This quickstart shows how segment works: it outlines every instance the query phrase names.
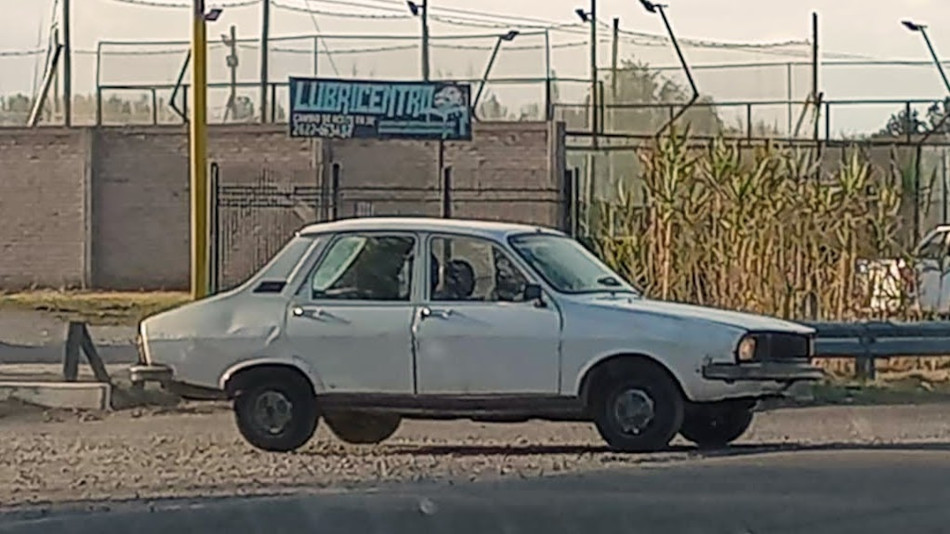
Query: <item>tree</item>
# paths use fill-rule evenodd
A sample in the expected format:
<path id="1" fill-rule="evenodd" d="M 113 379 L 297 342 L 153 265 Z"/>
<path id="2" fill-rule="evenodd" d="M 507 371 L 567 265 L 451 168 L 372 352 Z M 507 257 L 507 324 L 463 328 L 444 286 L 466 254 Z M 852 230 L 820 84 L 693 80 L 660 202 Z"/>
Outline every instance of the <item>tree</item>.
<path id="1" fill-rule="evenodd" d="M 689 99 L 690 93 L 674 81 L 665 77 L 658 71 L 652 70 L 645 63 L 624 59 L 616 72 L 606 72 L 603 83 L 603 105 L 601 130 L 606 133 L 648 136 L 657 133 Z M 589 175 L 587 154 L 569 154 L 566 165 L 581 172 L 580 185 L 583 191 L 590 191 L 596 198 L 613 199 L 621 188 L 639 198 L 641 190 L 641 164 L 634 150 L 615 151 L 595 152 L 592 184 L 585 183 Z M 702 97 L 696 104 L 677 119 L 676 127 L 681 133 L 687 126 L 693 135 L 714 135 L 724 130 L 723 122 L 718 115 L 711 99 Z M 588 90 L 582 106 L 561 107 L 559 118 L 566 121 L 568 131 L 590 131 L 590 91 Z M 629 145 L 630 139 L 603 137 L 599 139 L 601 147 L 617 144 Z"/>
<path id="2" fill-rule="evenodd" d="M 250 122 L 254 120 L 256 111 L 253 101 L 247 95 L 240 95 L 236 97 L 233 108 L 233 120 L 236 122 Z"/>
<path id="3" fill-rule="evenodd" d="M 910 114 L 906 106 L 899 111 L 891 115 L 883 128 L 877 132 L 876 137 L 900 137 L 909 135 L 924 134 L 931 131 L 942 134 L 950 134 L 950 119 L 941 124 L 945 116 L 950 115 L 950 96 L 942 101 L 935 102 L 928 107 L 923 117 L 917 109 L 910 108 Z"/>
<path id="4" fill-rule="evenodd" d="M 541 120 L 544 118 L 541 107 L 538 103 L 531 103 L 522 106 L 519 111 L 518 121 L 532 121 Z"/>
<path id="5" fill-rule="evenodd" d="M 927 121 L 929 123 L 930 129 L 942 134 L 946 134 L 950 133 L 950 119 L 948 119 L 942 125 L 941 123 L 950 112 L 950 96 L 942 101 L 933 103 L 928 109 L 926 113 Z"/>
<path id="6" fill-rule="evenodd" d="M 909 116 L 906 108 L 896 113 L 891 115 L 883 128 L 878 132 L 877 136 L 896 137 L 917 134 L 927 130 L 927 125 L 924 120 L 920 120 L 919 111 L 911 108 Z"/>
<path id="7" fill-rule="evenodd" d="M 500 120 L 506 120 L 509 116 L 509 112 L 507 107 L 500 103 L 497 97 L 494 93 L 488 92 L 487 96 L 483 96 L 477 107 L 477 117 L 481 120 L 485 121 Z"/>
<path id="8" fill-rule="evenodd" d="M 603 131 L 641 135 L 648 135 L 657 132 L 683 104 L 687 102 L 690 95 L 683 87 L 654 70 L 644 63 L 624 59 L 616 72 L 607 72 L 603 84 L 603 95 L 602 102 L 604 123 L 602 127 Z M 723 125 L 715 110 L 711 98 L 702 98 L 678 120 L 677 125 L 682 129 L 688 124 L 692 133 L 703 135 L 714 135 L 722 130 Z M 590 92 L 588 89 L 583 105 L 566 110 L 563 115 L 569 129 L 589 129 Z"/>

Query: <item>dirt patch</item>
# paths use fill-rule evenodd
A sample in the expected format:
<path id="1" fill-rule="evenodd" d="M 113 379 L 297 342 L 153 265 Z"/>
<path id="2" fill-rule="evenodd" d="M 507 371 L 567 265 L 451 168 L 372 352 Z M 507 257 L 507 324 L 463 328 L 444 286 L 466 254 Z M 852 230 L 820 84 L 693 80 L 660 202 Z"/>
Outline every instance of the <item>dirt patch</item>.
<path id="1" fill-rule="evenodd" d="M 32 292 L 0 293 L 0 309 L 4 308 L 37 311 L 49 314 L 63 321 L 83 321 L 93 325 L 118 325 L 133 326 L 145 317 L 183 304 L 191 300 L 187 293 L 173 292 L 83 292 L 30 291 Z"/>

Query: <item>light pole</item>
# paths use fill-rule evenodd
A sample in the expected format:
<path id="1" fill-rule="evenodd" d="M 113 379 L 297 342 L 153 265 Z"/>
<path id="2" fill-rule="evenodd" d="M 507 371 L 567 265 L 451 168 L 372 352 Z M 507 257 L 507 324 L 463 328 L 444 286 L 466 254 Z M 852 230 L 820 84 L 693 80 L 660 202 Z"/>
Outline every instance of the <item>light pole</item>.
<path id="1" fill-rule="evenodd" d="M 589 23 L 590 27 L 590 92 L 591 96 L 590 100 L 591 104 L 590 111 L 590 123 L 593 149 L 598 147 L 598 85 L 597 81 L 598 77 L 597 60 L 597 29 L 596 0 L 591 0 L 590 7 L 590 11 L 585 11 L 581 8 L 575 9 L 575 12 L 584 23 Z"/>
<path id="2" fill-rule="evenodd" d="M 208 223 L 209 202 L 207 166 L 207 55 L 206 22 L 217 20 L 221 13 L 220 8 L 205 12 L 204 0 L 193 0 L 193 11 L 191 53 L 192 81 L 192 110 L 189 128 L 190 166 L 191 296 L 195 299 L 203 298 L 208 294 L 210 273 L 208 260 L 209 256 Z"/>
<path id="3" fill-rule="evenodd" d="M 226 63 L 230 72 L 230 89 L 223 122 L 227 122 L 228 118 L 236 119 L 236 100 L 237 78 L 237 68 L 239 63 L 239 59 L 237 51 L 236 32 L 236 26 L 232 25 L 229 34 L 221 34 L 222 42 L 229 47 L 230 52 L 226 59 Z"/>
<path id="4" fill-rule="evenodd" d="M 922 153 L 922 147 L 933 133 L 942 131 L 949 118 L 950 114 L 945 112 L 939 121 L 930 128 L 916 143 L 915 162 L 915 176 L 914 190 L 915 196 L 914 225 L 914 239 L 920 239 L 920 210 L 919 206 L 920 186 L 919 182 Z M 916 23 L 905 19 L 901 24 L 910 31 L 921 33 L 930 54 L 948 92 L 950 94 L 950 82 L 939 58 L 929 38 L 925 25 Z M 944 211 L 947 211 L 946 185 L 944 183 Z"/>
<path id="5" fill-rule="evenodd" d="M 512 41 L 518 36 L 520 32 L 516 30 L 511 30 L 506 33 L 498 36 L 497 40 L 480 83 L 479 88 L 471 105 L 473 116 L 476 116 L 477 105 L 479 101 L 500 48 L 503 42 L 508 42 Z"/>
<path id="6" fill-rule="evenodd" d="M 923 37 L 929 52 L 937 68 L 948 93 L 950 93 L 950 81 L 934 48 L 927 32 L 927 26 L 922 24 L 918 24 L 908 20 L 905 20 L 900 23 L 909 30 L 913 32 L 919 32 Z"/>
<path id="7" fill-rule="evenodd" d="M 641 4 L 648 13 L 659 13 L 676 52 L 692 92 L 692 96 L 685 106 L 672 116 L 656 133 L 658 137 L 665 129 L 669 127 L 693 105 L 699 99 L 699 93 L 688 64 L 677 41 L 671 26 L 665 13 L 664 8 L 669 6 L 651 2 L 650 0 L 639 0 Z"/>
<path id="8" fill-rule="evenodd" d="M 407 0 L 407 4 L 413 16 L 419 16 L 421 20 L 421 27 L 422 37 L 421 50 L 422 76 L 424 81 L 429 81 L 430 77 L 429 62 L 429 39 L 428 16 L 428 0 L 421 0 L 421 5 L 411 0 Z"/>
<path id="9" fill-rule="evenodd" d="M 259 65 L 260 67 L 260 123 L 268 123 L 268 118 L 269 98 L 268 94 L 269 88 L 269 47 L 270 25 L 270 14 L 271 0 L 264 0 L 262 3 L 262 16 L 261 45 Z"/>

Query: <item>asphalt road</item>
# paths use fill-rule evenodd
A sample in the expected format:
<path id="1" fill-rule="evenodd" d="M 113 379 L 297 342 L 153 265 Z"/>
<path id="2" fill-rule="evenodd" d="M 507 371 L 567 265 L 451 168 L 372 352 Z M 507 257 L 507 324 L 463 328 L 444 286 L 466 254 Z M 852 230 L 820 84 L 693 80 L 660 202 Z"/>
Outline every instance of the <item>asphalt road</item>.
<path id="1" fill-rule="evenodd" d="M 738 447 L 726 453 L 687 461 L 537 479 L 475 483 L 415 483 L 356 490 L 279 497 L 112 504 L 98 511 L 47 510 L 39 517 L 36 511 L 0 516 L 0 532 L 21 533 L 219 532 L 422 533 L 535 533 L 647 532 L 668 533 L 797 533 L 946 532 L 950 521 L 950 444 L 857 445 L 846 450 L 819 447 L 784 452 L 757 446 Z"/>

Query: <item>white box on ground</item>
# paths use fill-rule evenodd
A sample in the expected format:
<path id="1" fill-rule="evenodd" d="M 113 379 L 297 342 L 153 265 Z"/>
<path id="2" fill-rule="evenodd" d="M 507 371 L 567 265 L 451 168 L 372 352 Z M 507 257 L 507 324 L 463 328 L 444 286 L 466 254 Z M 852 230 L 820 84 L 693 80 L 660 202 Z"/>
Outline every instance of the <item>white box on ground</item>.
<path id="1" fill-rule="evenodd" d="M 111 402 L 111 384 L 92 382 L 17 382 L 5 381 L 0 383 L 0 401 L 12 399 L 49 408 L 66 408 L 96 410 L 104 410 L 109 409 Z"/>

